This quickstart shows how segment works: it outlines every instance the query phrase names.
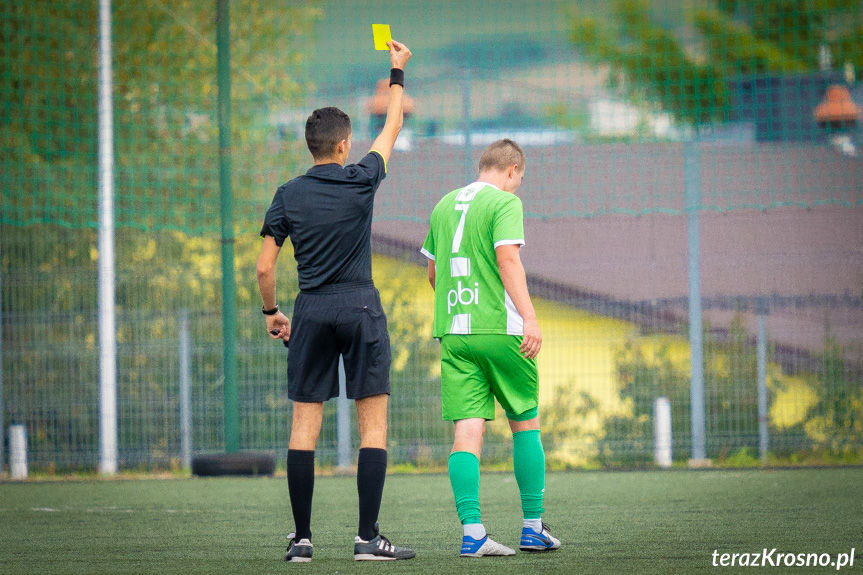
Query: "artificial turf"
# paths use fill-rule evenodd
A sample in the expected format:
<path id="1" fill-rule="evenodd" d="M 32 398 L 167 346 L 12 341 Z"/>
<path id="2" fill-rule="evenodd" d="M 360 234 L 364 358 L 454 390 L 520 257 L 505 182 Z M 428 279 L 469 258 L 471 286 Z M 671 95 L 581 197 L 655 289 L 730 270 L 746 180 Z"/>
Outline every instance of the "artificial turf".
<path id="1" fill-rule="evenodd" d="M 284 564 L 285 535 L 292 528 L 285 478 L 140 479 L 128 480 L 46 481 L 0 484 L 0 572 L 7 574 L 111 574 L 350 573 L 389 572 L 431 574 L 484 572 L 497 574 L 556 573 L 668 573 L 719 572 L 834 573 L 836 566 L 719 567 L 712 564 L 724 553 L 760 553 L 777 548 L 776 553 L 831 554 L 831 559 L 855 549 L 855 564 L 842 569 L 853 572 L 863 568 L 863 468 L 721 471 L 566 472 L 548 474 L 544 519 L 564 544 L 559 551 L 542 554 L 519 553 L 514 557 L 470 559 L 458 557 L 461 534 L 446 474 L 388 476 L 380 519 L 382 533 L 398 545 L 414 547 L 418 556 L 414 560 L 384 563 L 354 563 L 351 546 L 356 527 L 356 493 L 354 477 L 317 477 L 313 515 L 314 560 L 309 564 Z M 517 487 L 511 473 L 483 473 L 481 492 L 483 519 L 493 538 L 516 548 L 521 525 Z"/>

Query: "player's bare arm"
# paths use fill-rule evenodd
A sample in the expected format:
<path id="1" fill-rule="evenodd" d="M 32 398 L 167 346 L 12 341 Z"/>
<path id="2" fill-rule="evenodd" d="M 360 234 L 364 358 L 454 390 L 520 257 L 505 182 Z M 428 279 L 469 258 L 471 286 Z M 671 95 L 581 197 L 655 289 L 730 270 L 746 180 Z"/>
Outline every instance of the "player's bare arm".
<path id="1" fill-rule="evenodd" d="M 434 260 L 428 260 L 428 278 L 432 288 L 435 289 L 436 277 L 436 269 Z"/>
<path id="2" fill-rule="evenodd" d="M 380 153 L 386 163 L 389 160 L 394 144 L 403 124 L 403 86 L 396 84 L 392 84 L 389 89 L 389 100 L 385 124 L 380 134 L 372 144 L 372 149 Z M 388 42 L 391 67 L 402 71 L 411 57 L 411 52 L 406 45 L 393 40 Z"/>
<path id="3" fill-rule="evenodd" d="M 519 350 L 527 359 L 533 359 L 538 355 L 542 342 L 542 336 L 539 327 L 536 314 L 529 295 L 524 268 L 519 255 L 520 245 L 502 245 L 495 248 L 496 256 L 501 278 L 505 288 L 517 310 L 523 319 L 523 340 Z"/>
<path id="4" fill-rule="evenodd" d="M 281 248 L 276 243 L 272 236 L 265 236 L 257 264 L 257 276 L 259 289 L 262 299 L 263 309 L 269 310 L 277 307 L 276 294 L 276 284 L 275 265 Z M 265 316 L 266 320 L 267 331 L 272 339 L 281 339 L 285 341 L 289 341 L 291 328 L 289 319 L 280 311 L 274 314 Z"/>

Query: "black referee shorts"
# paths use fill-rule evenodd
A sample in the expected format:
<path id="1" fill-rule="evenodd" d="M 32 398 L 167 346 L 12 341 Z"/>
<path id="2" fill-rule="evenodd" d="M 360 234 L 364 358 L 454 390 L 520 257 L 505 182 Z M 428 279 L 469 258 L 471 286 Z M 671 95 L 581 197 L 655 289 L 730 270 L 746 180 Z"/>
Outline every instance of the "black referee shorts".
<path id="1" fill-rule="evenodd" d="M 287 362 L 288 394 L 291 400 L 302 402 L 324 402 L 339 395 L 338 367 L 339 355 L 343 356 L 346 379 L 346 393 L 348 398 L 357 399 L 390 392 L 389 372 L 391 361 L 391 352 L 386 320 L 378 291 L 372 284 L 359 287 L 328 286 L 312 291 L 301 291 L 295 302 Z"/>

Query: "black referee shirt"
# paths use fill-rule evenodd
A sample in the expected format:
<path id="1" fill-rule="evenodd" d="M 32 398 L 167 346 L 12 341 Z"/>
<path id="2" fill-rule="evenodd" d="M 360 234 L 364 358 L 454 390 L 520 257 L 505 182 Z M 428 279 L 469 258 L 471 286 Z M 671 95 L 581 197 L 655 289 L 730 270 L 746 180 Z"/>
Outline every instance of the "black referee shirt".
<path id="1" fill-rule="evenodd" d="M 314 166 L 304 174 L 279 187 L 266 214 L 260 236 L 271 235 L 278 246 L 282 246 L 287 237 L 291 238 L 297 265 L 300 290 L 311 290 L 326 285 L 372 281 L 370 239 L 374 196 L 386 173 L 384 160 L 378 152 L 370 152 L 358 163 L 341 167 L 336 163 Z"/>

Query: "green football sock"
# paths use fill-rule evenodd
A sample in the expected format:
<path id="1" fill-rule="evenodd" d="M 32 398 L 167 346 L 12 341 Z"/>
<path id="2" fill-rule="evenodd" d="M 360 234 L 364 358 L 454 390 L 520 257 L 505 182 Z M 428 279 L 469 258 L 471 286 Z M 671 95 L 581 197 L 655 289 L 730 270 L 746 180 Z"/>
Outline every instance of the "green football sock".
<path id="1" fill-rule="evenodd" d="M 514 473 L 520 492 L 524 519 L 539 519 L 544 510 L 542 506 L 545 484 L 545 457 L 539 430 L 528 430 L 513 433 L 514 449 Z"/>
<path id="2" fill-rule="evenodd" d="M 479 486 L 480 473 L 479 460 L 473 453 L 458 451 L 451 454 L 448 461 L 448 469 L 458 515 L 462 524 L 480 523 Z"/>

